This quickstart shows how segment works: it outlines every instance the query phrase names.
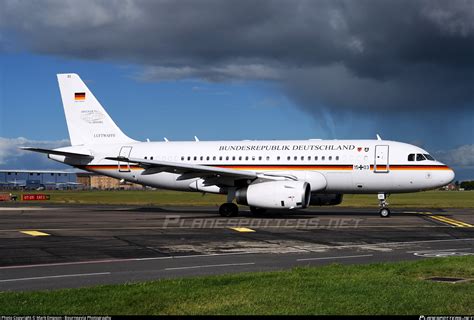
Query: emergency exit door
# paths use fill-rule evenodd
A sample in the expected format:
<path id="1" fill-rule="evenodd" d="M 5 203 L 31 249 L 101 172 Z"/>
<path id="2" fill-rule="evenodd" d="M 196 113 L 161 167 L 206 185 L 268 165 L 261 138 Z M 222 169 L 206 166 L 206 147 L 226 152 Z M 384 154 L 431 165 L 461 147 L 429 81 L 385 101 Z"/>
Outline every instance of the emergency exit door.
<path id="1" fill-rule="evenodd" d="M 128 158 L 129 158 L 132 148 L 131 146 L 122 146 L 119 153 L 119 157 Z M 118 161 L 118 168 L 119 172 L 130 172 L 130 166 L 129 162 L 124 162 Z"/>
<path id="2" fill-rule="evenodd" d="M 374 172 L 379 173 L 385 173 L 389 172 L 389 146 L 387 145 L 377 145 L 375 148 Z"/>

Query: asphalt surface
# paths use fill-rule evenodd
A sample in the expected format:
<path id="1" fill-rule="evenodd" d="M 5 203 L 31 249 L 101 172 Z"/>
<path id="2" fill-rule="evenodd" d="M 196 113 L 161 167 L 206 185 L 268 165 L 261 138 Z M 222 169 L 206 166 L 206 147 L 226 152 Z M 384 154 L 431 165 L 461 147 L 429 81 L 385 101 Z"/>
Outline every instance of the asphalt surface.
<path id="1" fill-rule="evenodd" d="M 187 207 L 58 206 L 32 206 L 3 204 L 0 209 L 0 291 L 38 290 L 79 287 L 177 277 L 241 272 L 275 270 L 307 265 L 321 265 L 331 263 L 363 263 L 408 260 L 457 255 L 474 255 L 474 209 L 431 210 L 427 209 L 393 209 L 391 218 L 380 218 L 375 208 L 358 208 L 320 207 L 294 213 L 277 212 L 255 217 L 245 210 L 239 218 L 221 218 L 217 213 L 217 208 Z"/>

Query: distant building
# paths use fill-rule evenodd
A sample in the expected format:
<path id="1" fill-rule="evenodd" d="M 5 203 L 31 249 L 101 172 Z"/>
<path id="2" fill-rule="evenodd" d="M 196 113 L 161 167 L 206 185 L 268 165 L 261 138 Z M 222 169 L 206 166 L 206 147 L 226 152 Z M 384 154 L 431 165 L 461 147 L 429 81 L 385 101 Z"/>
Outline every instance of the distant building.
<path id="1" fill-rule="evenodd" d="M 54 171 L 42 170 L 0 170 L 0 189 L 42 190 L 67 189 L 97 189 L 101 190 L 116 189 L 143 189 L 142 185 L 125 182 L 121 182 L 117 179 L 99 175 L 94 173 L 82 172 Z"/>
<path id="2" fill-rule="evenodd" d="M 455 183 L 451 183 L 449 184 L 442 187 L 441 186 L 441 190 L 445 190 L 452 191 L 458 190 L 459 188 Z"/>
<path id="3" fill-rule="evenodd" d="M 139 184 L 135 184 L 127 182 L 122 182 L 118 179 L 87 172 L 78 172 L 77 175 L 77 182 L 81 184 L 84 189 L 97 189 L 101 190 L 118 189 L 124 189 L 128 190 L 133 189 L 143 189 L 144 187 Z"/>
<path id="4" fill-rule="evenodd" d="M 76 173 L 72 172 L 62 171 L 34 170 L 0 170 L 0 188 L 7 189 L 25 189 L 29 190 L 44 189 L 74 189 L 80 186 L 79 185 L 76 180 Z"/>

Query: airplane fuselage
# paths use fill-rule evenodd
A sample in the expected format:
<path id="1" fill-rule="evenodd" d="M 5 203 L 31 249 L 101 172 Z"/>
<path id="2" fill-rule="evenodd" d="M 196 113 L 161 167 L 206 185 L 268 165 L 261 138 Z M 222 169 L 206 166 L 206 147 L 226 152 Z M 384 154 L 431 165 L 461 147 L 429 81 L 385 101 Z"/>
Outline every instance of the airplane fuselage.
<path id="1" fill-rule="evenodd" d="M 320 193 L 398 193 L 419 191 L 437 188 L 450 182 L 455 175 L 451 169 L 439 161 L 425 159 L 416 161 L 419 154 L 424 155 L 429 154 L 421 148 L 405 143 L 381 140 L 300 140 L 296 141 L 233 141 L 193 142 L 141 142 L 125 144 L 91 145 L 86 148 L 95 157 L 91 162 L 86 163 L 60 156 L 50 155 L 50 158 L 73 165 L 85 170 L 149 186 L 184 191 L 196 191 L 225 194 L 227 190 L 214 186 L 199 185 L 200 177 L 187 177 L 180 173 L 162 172 L 157 171 L 152 174 L 143 174 L 144 169 L 132 163 L 113 161 L 105 159 L 111 155 L 142 159 L 194 164 L 255 172 L 264 175 L 292 176 L 302 180 L 312 180 L 304 177 L 309 173 L 316 172 L 322 174 L 327 182 L 326 188 Z M 60 149 L 67 151 L 84 151 L 84 147 L 69 147 Z M 409 155 L 413 155 L 413 160 L 409 161 Z"/>

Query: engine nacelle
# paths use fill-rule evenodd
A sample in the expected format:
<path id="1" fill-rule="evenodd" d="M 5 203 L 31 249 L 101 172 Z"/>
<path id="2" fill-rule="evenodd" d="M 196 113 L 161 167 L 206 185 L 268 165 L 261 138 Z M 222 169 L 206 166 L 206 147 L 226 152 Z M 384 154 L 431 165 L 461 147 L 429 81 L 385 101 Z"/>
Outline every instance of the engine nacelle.
<path id="1" fill-rule="evenodd" d="M 317 205 L 322 206 L 337 205 L 341 203 L 343 199 L 343 194 L 322 194 L 312 193 L 311 196 L 310 201 L 310 205 Z"/>
<path id="2" fill-rule="evenodd" d="M 238 204 L 253 206 L 258 208 L 275 209 L 284 209 L 307 208 L 310 202 L 311 192 L 310 186 L 307 182 L 301 181 L 272 181 L 255 184 L 252 184 L 247 187 L 236 190 L 236 199 Z"/>

